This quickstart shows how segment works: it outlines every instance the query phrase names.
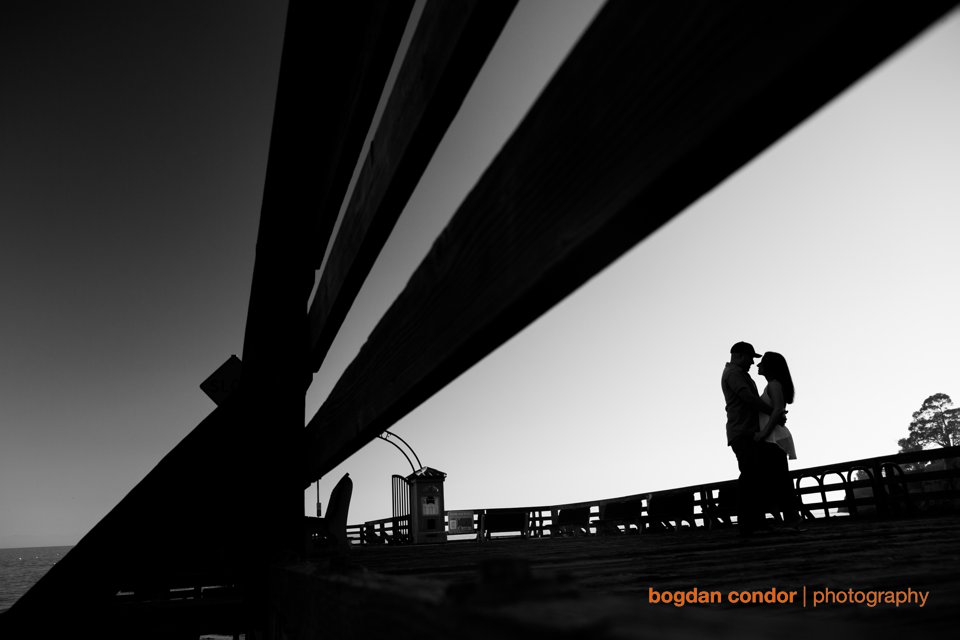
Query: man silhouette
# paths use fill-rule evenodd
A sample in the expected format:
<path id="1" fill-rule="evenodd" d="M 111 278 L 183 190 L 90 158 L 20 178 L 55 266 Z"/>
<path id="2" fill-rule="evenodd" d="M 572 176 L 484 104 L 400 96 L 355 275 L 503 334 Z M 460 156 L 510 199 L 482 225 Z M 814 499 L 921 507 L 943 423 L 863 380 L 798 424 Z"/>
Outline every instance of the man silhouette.
<path id="1" fill-rule="evenodd" d="M 763 463 L 761 447 L 754 437 L 759 430 L 759 412 L 772 413 L 772 407 L 760 398 L 756 385 L 749 374 L 754 359 L 761 357 L 749 342 L 738 342 L 730 348 L 731 356 L 723 371 L 721 385 L 724 396 L 727 419 L 726 426 L 727 441 L 736 456 L 740 473 L 738 484 L 739 503 L 738 508 L 738 524 L 742 535 L 750 535 L 759 530 L 769 530 L 764 524 L 765 515 L 762 496 L 763 488 Z"/>

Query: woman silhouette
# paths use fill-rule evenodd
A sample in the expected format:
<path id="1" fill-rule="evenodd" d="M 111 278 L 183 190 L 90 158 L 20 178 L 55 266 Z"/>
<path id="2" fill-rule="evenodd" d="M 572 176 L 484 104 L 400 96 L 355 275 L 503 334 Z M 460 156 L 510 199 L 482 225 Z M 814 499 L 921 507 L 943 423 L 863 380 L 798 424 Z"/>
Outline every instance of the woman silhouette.
<path id="1" fill-rule="evenodd" d="M 758 373 L 767 379 L 767 384 L 760 398 L 772 406 L 772 413 L 768 414 L 760 413 L 760 429 L 756 436 L 762 447 L 762 457 L 767 474 L 770 479 L 774 505 L 783 512 L 784 522 L 787 527 L 800 531 L 802 518 L 799 501 L 789 474 L 788 459 L 797 459 L 793 436 L 784 424 L 786 405 L 794 401 L 795 389 L 786 360 L 781 354 L 774 352 L 766 352 L 758 365 Z"/>

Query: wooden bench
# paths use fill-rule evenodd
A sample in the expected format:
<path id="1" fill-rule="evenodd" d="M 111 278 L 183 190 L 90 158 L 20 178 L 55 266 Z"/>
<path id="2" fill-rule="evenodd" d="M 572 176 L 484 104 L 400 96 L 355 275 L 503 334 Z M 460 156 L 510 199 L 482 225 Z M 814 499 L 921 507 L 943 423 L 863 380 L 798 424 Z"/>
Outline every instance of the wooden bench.
<path id="1" fill-rule="evenodd" d="M 527 538 L 529 531 L 529 512 L 525 509 L 489 509 L 480 515 L 480 519 L 478 535 L 478 541 L 490 540 L 493 533 L 515 533 L 519 537 Z"/>
<path id="2" fill-rule="evenodd" d="M 717 488 L 717 497 L 712 497 L 713 489 L 704 489 L 703 494 L 705 495 L 703 507 L 705 525 L 710 528 L 729 526 L 734 524 L 733 520 L 738 512 L 739 495 L 737 481 L 733 481 L 722 485 Z"/>
<path id="3" fill-rule="evenodd" d="M 557 515 L 555 520 L 548 528 L 551 536 L 576 536 L 589 535 L 590 520 L 590 506 L 583 507 L 569 508 L 562 508 L 557 511 Z"/>
<path id="4" fill-rule="evenodd" d="M 684 522 L 688 522 L 691 528 L 696 528 L 694 517 L 694 497 L 692 489 L 683 491 L 675 491 L 661 492 L 649 494 L 648 500 L 648 522 L 650 530 L 662 528 L 669 530 L 678 530 Z"/>
<path id="5" fill-rule="evenodd" d="M 644 511 L 645 507 L 643 498 L 602 504 L 600 508 L 600 519 L 593 524 L 597 529 L 598 535 L 617 535 L 623 533 L 639 533 L 643 530 L 645 522 Z M 619 526 L 625 527 L 622 531 Z"/>

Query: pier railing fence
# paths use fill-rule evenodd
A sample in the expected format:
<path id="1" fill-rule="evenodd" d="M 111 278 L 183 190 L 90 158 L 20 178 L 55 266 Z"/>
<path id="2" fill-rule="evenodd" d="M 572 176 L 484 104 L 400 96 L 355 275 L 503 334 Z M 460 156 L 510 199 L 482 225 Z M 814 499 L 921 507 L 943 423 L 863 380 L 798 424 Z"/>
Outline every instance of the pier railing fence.
<path id="1" fill-rule="evenodd" d="M 558 536 L 613 535 L 675 531 L 686 528 L 719 528 L 735 524 L 737 507 L 737 480 L 718 482 L 574 503 L 503 508 L 479 508 L 444 512 L 449 540 L 475 539 L 480 541 L 508 537 L 536 538 Z M 814 520 L 844 517 L 897 517 L 956 510 L 960 505 L 960 446 L 861 459 L 794 470 L 791 474 L 805 520 Z M 394 517 L 349 526 L 348 531 L 353 544 L 409 544 L 409 529 L 403 519 Z M 465 514 L 473 514 L 473 529 L 465 522 Z M 450 528 L 448 515 L 456 513 L 455 527 Z M 776 520 L 781 516 L 771 507 L 768 515 Z"/>

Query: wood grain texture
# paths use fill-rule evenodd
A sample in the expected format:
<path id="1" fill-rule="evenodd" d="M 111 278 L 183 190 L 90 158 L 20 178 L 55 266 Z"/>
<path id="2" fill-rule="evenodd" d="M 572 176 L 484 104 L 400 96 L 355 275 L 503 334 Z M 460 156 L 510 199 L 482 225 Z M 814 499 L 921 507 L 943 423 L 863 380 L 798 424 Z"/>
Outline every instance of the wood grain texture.
<path id="1" fill-rule="evenodd" d="M 299 393 L 303 392 L 306 365 L 306 322 L 303 315 L 313 283 L 314 272 L 323 256 L 347 186 L 375 110 L 413 1 L 368 0 L 361 2 L 327 4 L 304 2 L 291 3 L 278 85 L 243 353 L 245 378 L 256 377 L 255 385 L 269 384 L 278 370 L 291 369 L 286 375 L 297 377 L 297 384 L 290 385 Z M 259 375 L 266 368 L 270 374 Z"/>
<path id="2" fill-rule="evenodd" d="M 307 141 L 314 153 L 291 154 L 290 161 L 306 163 L 315 158 L 311 183 L 315 184 L 319 199 L 318 206 L 310 212 L 314 222 L 309 239 L 311 243 L 310 255 L 314 269 L 320 267 L 333 228 L 368 132 L 414 3 L 410 0 L 369 0 L 365 2 L 344 2 L 320 7 L 326 17 L 313 25 L 337 33 L 333 36 L 316 34 L 313 41 L 318 45 L 346 43 L 344 50 L 328 50 L 305 58 L 306 72 L 299 80 L 302 101 L 306 100 L 323 133 L 316 141 Z M 345 19 L 336 12 L 348 12 Z"/>
<path id="3" fill-rule="evenodd" d="M 461 1 L 433 0 L 426 4 L 385 109 L 333 245 L 310 310 L 311 370 L 317 371 L 358 292 L 426 167 L 516 4 L 515 0 Z"/>
<path id="4" fill-rule="evenodd" d="M 949 637 L 955 628 L 956 608 L 960 603 L 960 579 L 949 562 L 960 554 L 960 542 L 955 534 L 960 518 L 956 513 L 934 517 L 896 520 L 822 520 L 800 535 L 780 535 L 743 542 L 734 531 L 709 532 L 701 530 L 634 536 L 496 540 L 490 543 L 459 542 L 442 545 L 354 547 L 351 555 L 355 568 L 351 573 L 337 574 L 307 566 L 277 570 L 272 577 L 277 585 L 275 604 L 290 624 L 289 630 L 326 628 L 335 638 L 368 637 L 396 633 L 398 637 L 449 636 L 472 638 L 701 638 L 900 638 L 917 634 Z M 928 593 L 925 606 L 842 604 L 812 607 L 812 592 L 826 588 L 836 591 L 894 591 L 911 589 Z M 721 602 L 680 607 L 650 602 L 650 588 L 660 593 L 693 590 L 721 592 Z M 748 605 L 730 603 L 729 592 L 796 591 L 795 603 Z M 802 589 L 807 588 L 807 607 L 802 602 Z"/>
<path id="5" fill-rule="evenodd" d="M 308 426 L 310 479 L 317 478 L 352 454 L 776 140 L 945 12 L 953 2 L 911 3 L 834 2 L 803 5 L 759 2 L 643 3 L 616 1 L 606 5 L 468 197 Z"/>

